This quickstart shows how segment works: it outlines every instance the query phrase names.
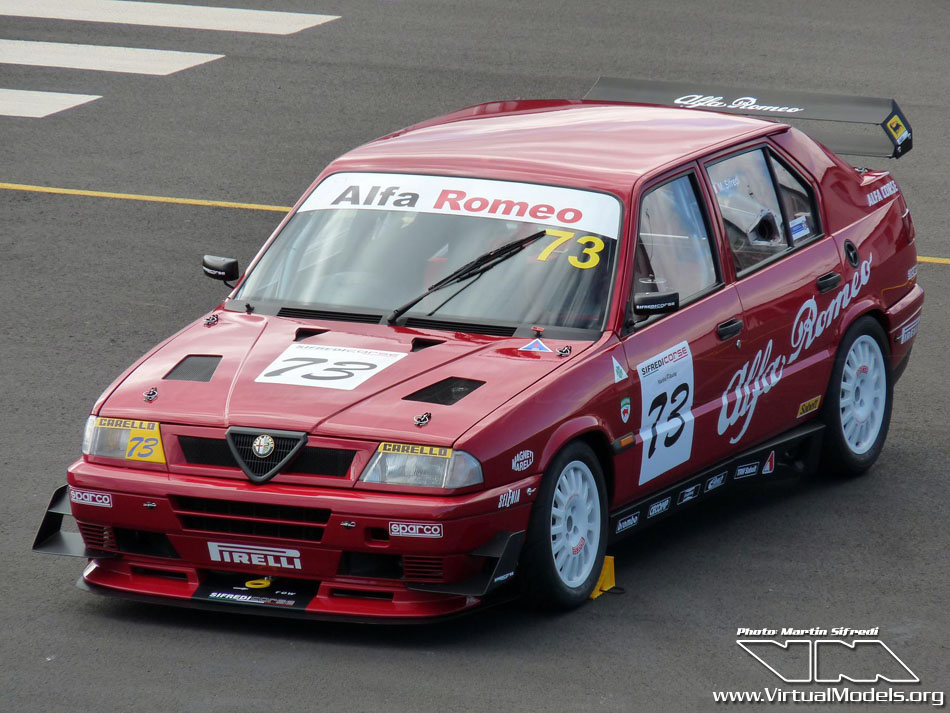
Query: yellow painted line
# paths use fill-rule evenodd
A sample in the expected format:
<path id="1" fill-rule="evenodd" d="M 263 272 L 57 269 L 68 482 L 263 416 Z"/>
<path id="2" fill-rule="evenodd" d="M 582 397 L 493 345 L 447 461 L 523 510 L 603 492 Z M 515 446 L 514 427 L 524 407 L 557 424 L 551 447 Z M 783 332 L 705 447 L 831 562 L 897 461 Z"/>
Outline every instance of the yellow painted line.
<path id="1" fill-rule="evenodd" d="M 91 197 L 187 205 L 279 212 L 285 213 L 290 210 L 291 206 L 279 206 L 234 202 L 170 197 L 72 189 L 9 183 L 0 183 L 0 189 L 8 190 Z"/>
<path id="2" fill-rule="evenodd" d="M 173 197 L 109 192 L 62 188 L 10 183 L 0 183 L 0 189 L 9 190 L 52 194 L 142 201 L 186 205 L 278 212 L 286 213 L 291 210 L 291 206 L 279 206 L 237 202 L 182 198 Z M 950 258 L 918 256 L 918 262 L 950 265 Z"/>

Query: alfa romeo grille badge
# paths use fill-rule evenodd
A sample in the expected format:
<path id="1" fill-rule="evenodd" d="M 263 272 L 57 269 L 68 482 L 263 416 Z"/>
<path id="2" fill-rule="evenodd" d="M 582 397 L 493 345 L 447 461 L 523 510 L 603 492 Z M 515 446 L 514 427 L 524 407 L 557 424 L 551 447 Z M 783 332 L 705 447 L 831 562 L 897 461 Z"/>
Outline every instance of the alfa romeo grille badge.
<path id="1" fill-rule="evenodd" d="M 252 451 L 254 455 L 260 458 L 266 458 L 272 454 L 275 448 L 275 443 L 272 437 L 265 434 L 263 434 L 256 437 L 252 444 Z"/>

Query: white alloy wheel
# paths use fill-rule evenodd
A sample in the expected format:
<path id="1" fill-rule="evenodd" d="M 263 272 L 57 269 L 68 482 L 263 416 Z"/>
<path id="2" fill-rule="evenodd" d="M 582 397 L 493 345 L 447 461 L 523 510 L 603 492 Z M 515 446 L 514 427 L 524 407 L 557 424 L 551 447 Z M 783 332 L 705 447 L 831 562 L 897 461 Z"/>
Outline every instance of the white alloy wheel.
<path id="1" fill-rule="evenodd" d="M 865 333 L 856 339 L 848 352 L 841 375 L 840 392 L 840 422 L 846 444 L 853 453 L 861 456 L 868 451 L 876 441 L 884 419 L 887 397 L 887 377 L 884 359 L 878 341 Z"/>
<path id="2" fill-rule="evenodd" d="M 601 522 L 602 514 L 597 484 L 590 468 L 581 460 L 572 460 L 561 471 L 554 489 L 550 526 L 551 546 L 556 571 L 563 584 L 572 589 L 583 585 L 590 575 L 598 556 L 602 526 Z"/>

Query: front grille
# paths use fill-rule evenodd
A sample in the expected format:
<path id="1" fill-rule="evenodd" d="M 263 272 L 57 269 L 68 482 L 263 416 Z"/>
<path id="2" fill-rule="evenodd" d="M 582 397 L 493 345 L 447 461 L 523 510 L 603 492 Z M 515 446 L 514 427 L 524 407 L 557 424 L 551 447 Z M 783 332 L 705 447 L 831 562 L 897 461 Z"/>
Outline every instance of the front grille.
<path id="1" fill-rule="evenodd" d="M 346 477 L 356 452 L 352 450 L 314 447 L 304 447 L 300 452 L 283 470 L 288 473 L 318 475 L 332 477 Z M 187 464 L 235 468 L 240 468 L 225 440 L 181 435 L 177 438 Z"/>
<path id="2" fill-rule="evenodd" d="M 188 436 L 181 435 L 177 438 L 187 464 L 203 465 L 238 468 L 239 467 L 231 452 L 226 440 Z"/>
<path id="3" fill-rule="evenodd" d="M 228 534 L 234 534 L 318 542 L 322 539 L 324 528 L 330 517 L 330 509 L 303 507 L 180 496 L 171 498 L 172 506 L 183 527 L 188 530 Z"/>
<path id="4" fill-rule="evenodd" d="M 403 571 L 405 580 L 441 580 L 443 576 L 444 562 L 442 557 L 426 556 L 403 556 Z"/>
<path id="5" fill-rule="evenodd" d="M 310 447 L 305 447 L 300 453 L 284 470 L 288 473 L 322 475 L 336 477 L 342 477 L 346 476 L 356 452 L 351 450 Z"/>
<path id="6" fill-rule="evenodd" d="M 238 463 L 247 474 L 262 477 L 274 470 L 280 463 L 288 457 L 301 441 L 301 437 L 273 436 L 274 449 L 267 457 L 259 457 L 254 454 L 252 446 L 259 433 L 248 433 L 231 431 L 228 435 L 235 447 L 238 457 Z"/>
<path id="7" fill-rule="evenodd" d="M 117 549 L 115 537 L 112 527 L 80 522 L 77 522 L 78 528 L 87 547 L 91 549 L 102 550 L 113 550 Z"/>

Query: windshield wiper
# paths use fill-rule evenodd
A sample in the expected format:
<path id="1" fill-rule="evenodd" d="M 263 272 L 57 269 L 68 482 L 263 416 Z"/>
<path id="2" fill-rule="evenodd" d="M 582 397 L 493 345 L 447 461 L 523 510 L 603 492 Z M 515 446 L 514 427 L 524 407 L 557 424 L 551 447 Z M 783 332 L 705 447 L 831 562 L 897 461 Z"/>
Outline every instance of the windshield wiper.
<path id="1" fill-rule="evenodd" d="M 512 241 L 479 256 L 467 263 L 432 285 L 424 292 L 393 311 L 387 320 L 389 324 L 393 324 L 402 315 L 430 294 L 447 286 L 483 273 L 517 253 L 529 244 L 543 237 L 548 233 L 545 229 L 534 234 Z"/>

